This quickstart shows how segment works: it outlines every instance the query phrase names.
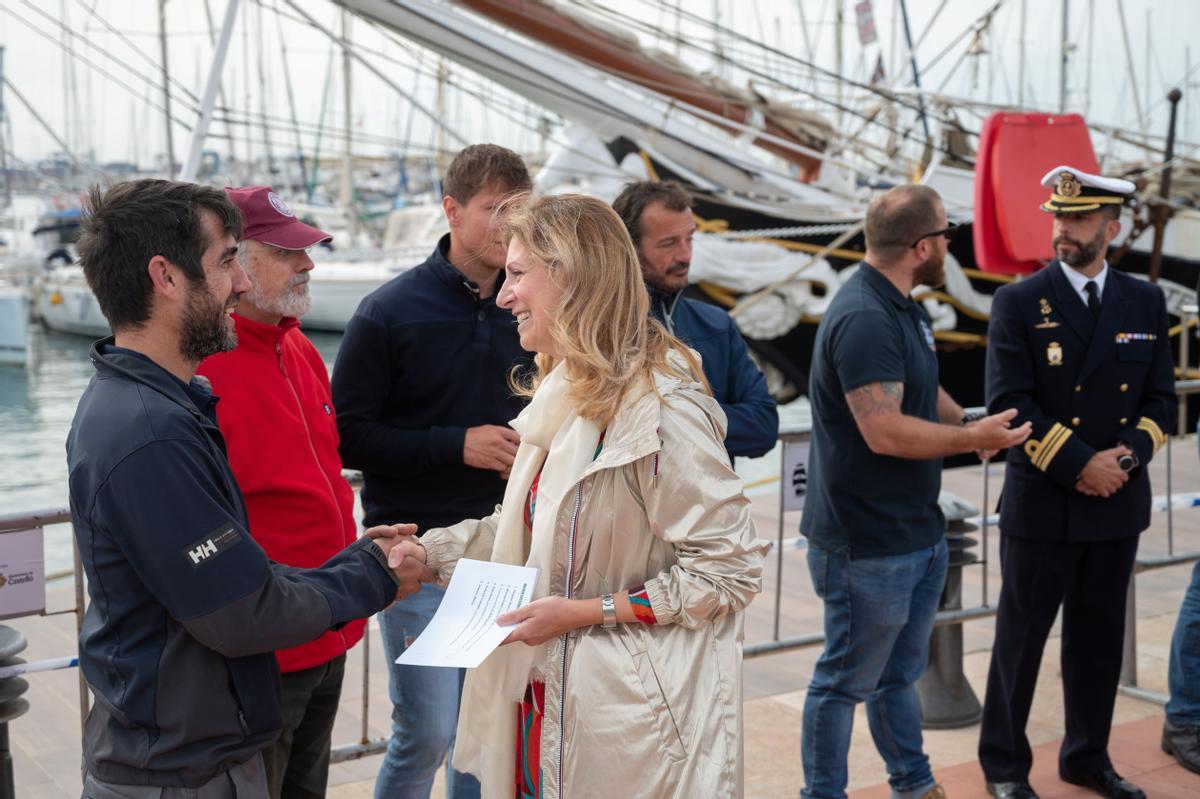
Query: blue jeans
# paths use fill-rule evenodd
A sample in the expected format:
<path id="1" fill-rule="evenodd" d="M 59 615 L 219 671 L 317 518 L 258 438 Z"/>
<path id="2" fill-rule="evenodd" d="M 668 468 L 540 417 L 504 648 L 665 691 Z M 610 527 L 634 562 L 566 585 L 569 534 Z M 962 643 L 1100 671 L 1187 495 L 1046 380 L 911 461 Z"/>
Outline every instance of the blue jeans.
<path id="1" fill-rule="evenodd" d="M 1166 706 L 1166 717 L 1175 726 L 1200 727 L 1200 562 L 1193 569 L 1192 577 L 1180 610 L 1172 640 L 1168 674 L 1170 698 Z"/>
<path id="2" fill-rule="evenodd" d="M 444 588 L 424 584 L 421 591 L 378 615 L 389 672 L 389 694 L 393 705 L 392 718 L 393 732 L 377 778 L 375 799 L 428 799 L 437 770 L 445 759 L 447 763 L 447 799 L 479 799 L 480 785 L 474 776 L 454 770 L 448 764 L 452 754 L 465 669 L 397 665 L 395 661 L 424 629 L 436 611 L 444 594 Z"/>
<path id="3" fill-rule="evenodd" d="M 903 555 L 852 559 L 843 551 L 830 551 L 810 543 L 807 558 L 815 590 L 824 602 L 825 650 L 815 667 L 804 705 L 801 748 L 806 787 L 800 793 L 806 799 L 844 799 L 848 780 L 847 761 L 856 704 L 866 701 L 869 726 L 877 749 L 885 761 L 894 799 L 918 798 L 936 784 L 923 749 L 920 706 L 915 684 L 927 666 L 930 636 L 946 576 L 948 556 L 944 539 L 934 546 Z"/>

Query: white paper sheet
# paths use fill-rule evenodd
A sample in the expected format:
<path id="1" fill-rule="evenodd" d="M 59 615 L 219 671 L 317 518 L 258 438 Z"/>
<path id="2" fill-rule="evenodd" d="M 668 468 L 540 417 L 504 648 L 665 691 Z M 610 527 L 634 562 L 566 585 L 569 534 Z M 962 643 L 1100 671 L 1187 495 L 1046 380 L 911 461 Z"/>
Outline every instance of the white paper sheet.
<path id="1" fill-rule="evenodd" d="M 518 608 L 531 600 L 538 576 L 537 568 L 463 559 L 458 562 L 445 594 L 436 613 L 424 630 L 395 662 L 402 665 L 475 668 L 507 637 L 513 627 L 501 627 L 494 622 L 500 614 Z"/>

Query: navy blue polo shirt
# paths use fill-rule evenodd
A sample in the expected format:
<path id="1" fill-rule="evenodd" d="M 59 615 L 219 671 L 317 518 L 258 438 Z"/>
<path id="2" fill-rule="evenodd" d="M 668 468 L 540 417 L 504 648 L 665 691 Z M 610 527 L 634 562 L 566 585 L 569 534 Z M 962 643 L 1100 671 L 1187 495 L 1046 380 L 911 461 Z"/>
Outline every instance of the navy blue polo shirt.
<path id="1" fill-rule="evenodd" d="M 904 387 L 901 412 L 937 423 L 938 368 L 930 320 L 919 304 L 901 293 L 883 274 L 865 262 L 835 294 L 819 327 L 815 340 L 809 387 L 813 423 L 808 489 L 800 530 L 814 544 L 826 549 L 848 552 L 851 559 L 904 554 L 935 545 L 944 534 L 944 519 L 937 503 L 941 480 L 942 459 L 914 460 L 876 454 L 869 449 L 851 413 L 844 395 L 873 382 L 902 382 Z"/>

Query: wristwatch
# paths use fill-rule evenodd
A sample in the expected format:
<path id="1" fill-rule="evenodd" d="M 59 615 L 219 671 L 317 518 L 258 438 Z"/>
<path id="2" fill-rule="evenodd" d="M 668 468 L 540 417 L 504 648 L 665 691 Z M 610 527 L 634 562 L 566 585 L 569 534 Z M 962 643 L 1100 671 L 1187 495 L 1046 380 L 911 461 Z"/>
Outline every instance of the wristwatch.
<path id="1" fill-rule="evenodd" d="M 616 608 L 613 594 L 609 593 L 601 596 L 602 624 L 602 629 L 615 629 L 617 626 L 617 621 Z"/>
<path id="2" fill-rule="evenodd" d="M 960 425 L 965 426 L 969 424 L 980 420 L 987 417 L 987 413 L 983 411 L 976 411 L 972 412 L 965 412 L 960 421 Z"/>
<path id="3" fill-rule="evenodd" d="M 1126 453 L 1119 456 L 1117 460 L 1118 465 L 1124 472 L 1129 473 L 1139 465 L 1135 454 L 1130 453 Z"/>

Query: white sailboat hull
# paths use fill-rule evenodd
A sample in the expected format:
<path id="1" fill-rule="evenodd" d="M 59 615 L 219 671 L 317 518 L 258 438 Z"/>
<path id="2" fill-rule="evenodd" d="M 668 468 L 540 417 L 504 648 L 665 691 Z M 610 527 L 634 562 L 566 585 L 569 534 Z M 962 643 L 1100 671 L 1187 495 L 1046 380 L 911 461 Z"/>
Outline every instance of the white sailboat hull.
<path id="1" fill-rule="evenodd" d="M 52 274 L 43 281 L 39 307 L 43 321 L 48 328 L 60 332 L 86 336 L 99 339 L 110 335 L 110 328 L 99 307 L 98 302 L 81 276 Z"/>
<path id="2" fill-rule="evenodd" d="M 29 293 L 22 287 L 0 287 L 0 364 L 21 365 L 26 364 L 28 357 L 28 328 L 30 304 Z"/>

